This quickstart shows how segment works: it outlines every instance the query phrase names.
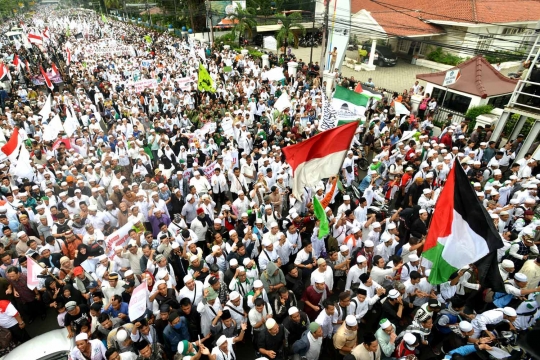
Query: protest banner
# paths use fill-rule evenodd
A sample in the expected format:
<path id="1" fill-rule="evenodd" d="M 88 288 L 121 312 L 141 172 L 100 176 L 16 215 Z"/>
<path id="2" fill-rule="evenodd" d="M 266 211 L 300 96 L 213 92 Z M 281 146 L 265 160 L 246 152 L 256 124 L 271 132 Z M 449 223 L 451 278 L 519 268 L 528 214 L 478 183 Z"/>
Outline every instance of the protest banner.
<path id="1" fill-rule="evenodd" d="M 94 273 L 99 262 L 98 258 L 90 258 L 82 262 L 80 266 L 88 273 Z"/>
<path id="2" fill-rule="evenodd" d="M 30 290 L 32 290 L 39 286 L 39 280 L 38 275 L 41 275 L 41 273 L 44 269 L 30 257 L 28 255 L 27 258 L 27 285 Z"/>
<path id="3" fill-rule="evenodd" d="M 133 223 L 127 222 L 125 225 L 108 236 L 105 240 L 105 242 L 109 251 L 108 255 L 110 259 L 114 258 L 114 248 L 117 246 L 124 246 L 124 245 L 128 238 L 128 234 L 129 230 L 133 227 Z"/>
<path id="4" fill-rule="evenodd" d="M 126 86 L 127 88 L 132 87 L 134 87 L 136 93 L 137 92 L 141 92 L 148 88 L 152 88 L 153 89 L 157 88 L 158 84 L 156 79 L 144 79 L 146 80 L 141 80 L 127 83 Z"/>
<path id="5" fill-rule="evenodd" d="M 213 162 L 205 168 L 204 169 L 204 173 L 206 177 L 209 182 L 211 181 L 211 178 L 214 172 L 214 170 L 217 164 L 217 161 L 215 161 Z"/>
<path id="6" fill-rule="evenodd" d="M 148 289 L 146 281 L 144 281 L 138 286 L 134 289 L 128 306 L 128 316 L 131 322 L 138 319 L 145 314 L 147 306 Z"/>

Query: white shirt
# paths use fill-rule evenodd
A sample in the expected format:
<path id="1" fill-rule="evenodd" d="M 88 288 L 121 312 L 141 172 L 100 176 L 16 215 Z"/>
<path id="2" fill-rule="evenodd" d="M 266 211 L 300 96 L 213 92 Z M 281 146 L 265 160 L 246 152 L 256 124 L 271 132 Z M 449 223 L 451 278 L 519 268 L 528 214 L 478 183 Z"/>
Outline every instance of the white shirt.
<path id="1" fill-rule="evenodd" d="M 180 291 L 178 297 L 178 302 L 179 302 L 184 298 L 189 298 L 196 307 L 202 299 L 203 295 L 203 288 L 204 286 L 202 282 L 195 280 L 195 286 L 194 290 L 189 290 L 185 285 Z"/>
<path id="2" fill-rule="evenodd" d="M 97 339 L 93 340 L 89 340 L 91 347 L 91 351 L 90 360 L 102 360 L 106 359 L 105 355 L 106 351 L 105 347 L 101 341 Z M 74 360 L 87 360 L 87 358 L 83 356 L 80 350 L 76 347 L 71 350 L 71 358 Z"/>

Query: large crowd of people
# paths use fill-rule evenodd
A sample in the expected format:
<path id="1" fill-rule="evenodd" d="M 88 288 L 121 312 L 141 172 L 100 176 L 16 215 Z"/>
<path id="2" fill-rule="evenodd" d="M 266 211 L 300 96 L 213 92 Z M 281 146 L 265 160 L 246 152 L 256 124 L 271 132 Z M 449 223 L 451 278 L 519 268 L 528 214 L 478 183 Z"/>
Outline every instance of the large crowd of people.
<path id="1" fill-rule="evenodd" d="M 475 358 L 501 345 L 504 332 L 520 335 L 536 324 L 539 304 L 540 261 L 537 248 L 540 220 L 535 220 L 539 179 L 536 160 L 528 152 L 523 159 L 514 159 L 523 144 L 523 135 L 501 147 L 491 140 L 491 128 L 468 129 L 469 122 L 444 124 L 441 136 L 433 136 L 434 101 L 427 93 L 419 111 L 406 116 L 395 113 L 394 100 L 406 103 L 408 94 L 385 93 L 382 101 L 371 101 L 339 174 L 303 191 L 302 199 L 292 195 L 292 171 L 281 149 L 315 136 L 323 112 L 320 80 L 314 70 L 301 62 L 296 75 L 289 77 L 284 60 L 269 67 L 284 66 L 285 80 L 271 81 L 260 59 L 244 56 L 223 46 L 179 38 L 87 12 L 43 10 L 21 24 L 27 31 L 49 31 L 43 45 L 29 47 L 3 39 L 4 60 L 17 54 L 22 66 L 5 61 L 12 80 L 2 81 L 0 127 L 8 140 L 16 129 L 30 155 L 31 174 L 25 178 L 15 175 L 20 158 L 0 163 L 2 204 L 0 208 L 0 326 L 11 334 L 11 344 L 2 343 L 4 353 L 31 339 L 25 327 L 55 313 L 68 338 L 74 338 L 73 360 L 188 359 L 234 360 L 241 358 L 369 360 L 416 357 L 420 359 Z M 462 166 L 501 236 L 505 247 L 498 250 L 499 270 L 505 282 L 505 293 L 482 288 L 474 264 L 455 272 L 445 283 L 434 285 L 428 281 L 432 264 L 421 256 L 437 199 L 452 166 Z M 335 187 L 340 188 L 325 209 L 331 232 L 321 240 L 312 200 L 322 200 Z M 129 304 L 133 293 L 142 283 L 147 289 L 147 307 L 142 317 L 130 318 Z M 37 67 L 51 68 L 54 63 L 63 82 L 55 82 L 53 91 L 36 83 Z M 197 91 L 199 62 L 207 68 L 217 91 Z M 39 286 L 29 289 L 27 274 L 34 261 L 42 267 Z M 110 246 L 109 236 L 128 225 L 126 242 Z M 273 105 L 284 92 L 290 95 L 291 106 L 279 112 Z M 367 173 L 354 171 L 362 153 L 371 161 Z M 354 79 L 342 79 L 337 74 L 336 83 L 355 88 Z M 401 141 L 404 131 L 417 130 L 415 137 Z M 3 31 L 19 24 L 19 19 L 3 25 Z M 517 359 L 524 354 L 516 347 L 510 354 Z M 58 115 L 63 129 L 52 129 Z M 49 100 L 52 109 L 43 116 Z M 416 83 L 410 94 L 420 91 Z"/>

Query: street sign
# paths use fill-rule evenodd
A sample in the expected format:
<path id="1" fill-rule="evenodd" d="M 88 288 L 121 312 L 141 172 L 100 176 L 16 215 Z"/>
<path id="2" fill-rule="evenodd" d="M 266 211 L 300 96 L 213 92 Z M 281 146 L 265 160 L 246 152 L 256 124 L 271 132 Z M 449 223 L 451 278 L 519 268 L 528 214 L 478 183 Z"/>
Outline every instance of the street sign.
<path id="1" fill-rule="evenodd" d="M 460 69 L 451 69 L 453 70 L 448 70 L 446 73 L 445 78 L 442 85 L 445 87 L 447 87 L 454 84 L 460 77 Z"/>

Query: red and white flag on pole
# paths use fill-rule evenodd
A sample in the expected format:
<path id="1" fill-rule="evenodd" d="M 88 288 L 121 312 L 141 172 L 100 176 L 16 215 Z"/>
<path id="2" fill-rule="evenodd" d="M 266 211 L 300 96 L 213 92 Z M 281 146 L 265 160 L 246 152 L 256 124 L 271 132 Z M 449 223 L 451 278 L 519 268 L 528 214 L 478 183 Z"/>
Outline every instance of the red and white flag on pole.
<path id="1" fill-rule="evenodd" d="M 30 74 L 31 74 L 30 67 L 29 69 L 29 64 L 27 60 L 25 60 L 25 64 L 27 73 Z"/>
<path id="2" fill-rule="evenodd" d="M 49 41 L 50 39 L 50 31 L 48 27 L 47 27 L 42 31 L 42 35 L 43 39 L 45 39 Z"/>
<path id="3" fill-rule="evenodd" d="M 70 48 L 66 48 L 66 54 L 67 52 L 66 61 L 66 65 L 69 66 L 70 66 L 71 60 L 71 53 L 69 49 Z"/>
<path id="4" fill-rule="evenodd" d="M 38 287 L 40 282 L 39 279 L 38 275 L 41 275 L 44 269 L 30 257 L 28 255 L 27 257 L 27 285 L 30 290 L 32 290 Z"/>
<path id="5" fill-rule="evenodd" d="M 17 54 L 15 54 L 13 58 L 12 63 L 16 68 L 18 71 L 21 65 L 20 60 Z"/>
<path id="6" fill-rule="evenodd" d="M 11 75 L 9 69 L 4 65 L 6 64 L 1 63 L 0 66 L 0 81 L 11 81 Z"/>
<path id="7" fill-rule="evenodd" d="M 43 43 L 43 38 L 41 35 L 32 33 L 29 33 L 28 36 L 28 41 L 32 44 L 38 45 L 42 45 Z"/>
<path id="8" fill-rule="evenodd" d="M 19 154 L 22 141 L 19 136 L 19 131 L 17 127 L 15 127 L 12 133 L 10 138 L 0 149 L 8 158 L 11 162 L 14 162 L 17 158 Z"/>
<path id="9" fill-rule="evenodd" d="M 54 86 L 50 80 L 46 72 L 43 68 L 44 67 L 40 66 L 40 71 L 44 78 L 46 84 L 51 90 L 52 91 L 54 87 Z"/>
<path id="10" fill-rule="evenodd" d="M 53 72 L 53 76 L 57 76 L 61 74 L 60 73 L 54 62 L 51 63 L 51 68 Z"/>

